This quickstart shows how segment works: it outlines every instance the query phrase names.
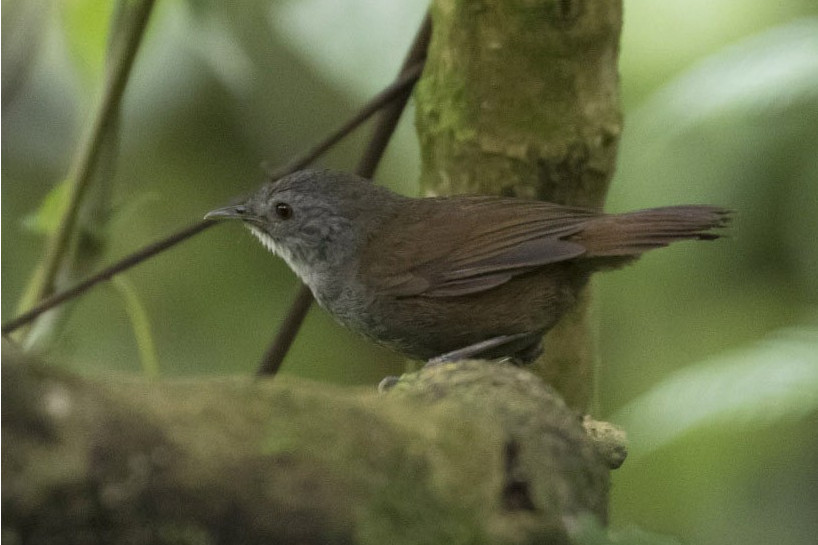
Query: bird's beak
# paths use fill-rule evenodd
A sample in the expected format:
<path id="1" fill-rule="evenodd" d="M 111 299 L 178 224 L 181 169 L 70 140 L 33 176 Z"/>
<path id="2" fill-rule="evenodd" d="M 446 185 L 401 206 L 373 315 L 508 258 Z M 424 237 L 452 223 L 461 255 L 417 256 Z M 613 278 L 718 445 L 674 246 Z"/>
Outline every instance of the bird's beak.
<path id="1" fill-rule="evenodd" d="M 245 205 L 232 205 L 213 210 L 207 213 L 204 217 L 205 220 L 241 219 L 247 219 L 247 210 Z"/>

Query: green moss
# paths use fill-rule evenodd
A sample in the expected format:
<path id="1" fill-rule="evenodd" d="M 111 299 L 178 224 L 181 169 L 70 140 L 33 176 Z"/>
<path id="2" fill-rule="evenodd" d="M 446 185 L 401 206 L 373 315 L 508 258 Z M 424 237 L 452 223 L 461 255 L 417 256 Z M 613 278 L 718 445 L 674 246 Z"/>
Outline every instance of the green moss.
<path id="1" fill-rule="evenodd" d="M 584 432 L 576 415 L 531 373 L 510 366 L 473 362 L 441 366 L 405 375 L 390 392 L 380 396 L 372 389 L 341 389 L 295 380 L 209 379 L 154 382 L 124 377 L 82 381 L 27 362 L 3 363 L 5 387 L 31 402 L 4 419 L 4 508 L 8 509 L 7 530 L 34 544 L 62 535 L 82 535 L 87 543 L 116 542 L 143 535 L 142 541 L 162 543 L 260 542 L 351 543 L 531 543 L 545 535 L 564 536 L 563 518 L 588 511 L 604 519 L 607 494 L 607 467 Z M 42 410 L 55 390 L 69 402 L 62 409 Z"/>

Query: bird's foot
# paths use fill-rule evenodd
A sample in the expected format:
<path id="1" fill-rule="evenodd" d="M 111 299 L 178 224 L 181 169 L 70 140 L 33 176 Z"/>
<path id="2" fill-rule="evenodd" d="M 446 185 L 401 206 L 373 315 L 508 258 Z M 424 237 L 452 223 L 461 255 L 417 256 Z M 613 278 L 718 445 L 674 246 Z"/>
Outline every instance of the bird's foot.
<path id="1" fill-rule="evenodd" d="M 384 393 L 388 391 L 394 387 L 400 380 L 400 376 L 387 376 L 380 381 L 377 387 L 378 393 Z"/>

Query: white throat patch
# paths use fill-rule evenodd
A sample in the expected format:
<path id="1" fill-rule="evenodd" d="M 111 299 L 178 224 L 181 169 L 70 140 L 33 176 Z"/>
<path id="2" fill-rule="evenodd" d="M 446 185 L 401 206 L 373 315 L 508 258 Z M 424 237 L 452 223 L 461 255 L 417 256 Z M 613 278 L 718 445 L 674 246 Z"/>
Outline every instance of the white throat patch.
<path id="1" fill-rule="evenodd" d="M 293 259 L 292 253 L 288 247 L 277 244 L 272 237 L 260 229 L 251 225 L 247 225 L 250 230 L 269 251 L 283 259 L 298 277 L 306 284 L 311 287 L 317 286 L 318 278 L 310 268 L 305 266 L 298 260 Z"/>
<path id="2" fill-rule="evenodd" d="M 266 233 L 260 229 L 254 226 L 250 225 L 248 226 L 251 231 L 259 240 L 263 245 L 267 249 L 274 254 L 280 255 L 278 248 L 274 240 Z"/>

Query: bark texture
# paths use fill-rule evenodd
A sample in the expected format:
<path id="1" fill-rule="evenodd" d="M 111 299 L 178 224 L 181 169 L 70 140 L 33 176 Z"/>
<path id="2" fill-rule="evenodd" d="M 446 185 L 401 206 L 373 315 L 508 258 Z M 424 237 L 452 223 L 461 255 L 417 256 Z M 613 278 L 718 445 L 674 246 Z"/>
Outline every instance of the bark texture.
<path id="1" fill-rule="evenodd" d="M 473 362 L 441 366 L 404 376 L 388 391 L 337 389 L 314 383 L 280 379 L 275 382 L 245 378 L 154 381 L 130 378 L 82 379 L 19 356 L 6 346 L 4 350 L 2 412 L 3 543 L 172 543 L 176 544 L 265 543 L 492 543 L 568 543 L 568 534 L 587 517 L 605 523 L 609 468 L 617 461 L 606 454 L 608 446 L 586 434 L 581 418 L 536 376 L 514 367 Z"/>
<path id="2" fill-rule="evenodd" d="M 416 87 L 417 125 L 423 160 L 421 184 L 427 194 L 484 193 L 537 199 L 601 209 L 614 168 L 621 126 L 618 91 L 617 58 L 622 15 L 622 0 L 435 0 L 432 5 L 433 33 L 424 74 Z M 587 318 L 588 298 L 586 293 L 582 304 L 546 337 L 544 357 L 535 365 L 536 372 L 559 390 L 571 406 L 587 409 L 592 395 L 594 353 Z"/>

